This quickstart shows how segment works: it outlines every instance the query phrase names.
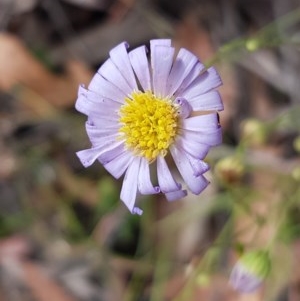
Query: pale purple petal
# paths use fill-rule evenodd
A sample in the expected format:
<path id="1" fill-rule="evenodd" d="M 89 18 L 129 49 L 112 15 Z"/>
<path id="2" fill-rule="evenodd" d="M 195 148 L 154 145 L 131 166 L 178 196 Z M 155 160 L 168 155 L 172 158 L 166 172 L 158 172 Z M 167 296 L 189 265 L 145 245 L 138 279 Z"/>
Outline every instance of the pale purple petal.
<path id="1" fill-rule="evenodd" d="M 224 108 L 222 100 L 219 92 L 214 90 L 200 95 L 193 97 L 195 98 L 189 98 L 189 102 L 194 111 L 211 111 L 215 110 L 218 111 L 222 111 Z"/>
<path id="2" fill-rule="evenodd" d="M 167 83 L 167 89 L 166 91 L 167 95 L 172 96 L 178 89 L 183 82 L 184 80 L 190 73 L 198 61 L 197 57 L 189 51 L 183 48 L 181 48 L 173 64 Z"/>
<path id="3" fill-rule="evenodd" d="M 187 153 L 185 153 L 185 155 L 188 159 L 189 162 L 191 166 L 193 171 L 193 175 L 196 177 L 197 177 L 203 174 L 209 170 L 210 168 L 210 167 L 207 163 L 202 160 L 197 159 Z"/>
<path id="4" fill-rule="evenodd" d="M 96 131 L 91 131 L 93 132 L 87 132 L 88 135 L 91 143 L 92 143 L 93 147 L 104 146 L 102 145 L 110 144 L 114 143 L 118 141 L 121 141 L 120 136 L 118 132 L 111 134 L 105 133 L 97 134 Z"/>
<path id="5" fill-rule="evenodd" d="M 94 119 L 98 118 L 102 118 L 112 120 L 117 123 L 120 117 L 119 116 L 117 112 L 117 109 L 114 109 L 114 107 L 118 108 L 119 106 L 113 106 L 108 105 L 105 107 L 106 102 L 102 103 L 93 103 L 90 99 L 83 96 L 81 96 L 77 98 L 76 105 L 77 112 L 78 111 L 88 116 L 94 117 Z M 119 104 L 117 103 L 115 102 L 115 104 Z"/>
<path id="6" fill-rule="evenodd" d="M 151 184 L 150 170 L 148 161 L 144 158 L 141 159 L 139 174 L 138 181 L 138 189 L 140 193 L 145 195 L 152 194 L 156 194 L 160 192 L 160 188 L 157 186 L 153 186 L 152 182 Z"/>
<path id="7" fill-rule="evenodd" d="M 116 118 L 116 116 L 107 115 L 107 116 L 102 115 L 99 119 L 99 115 L 89 114 L 88 118 L 88 122 L 91 124 L 94 124 L 96 127 L 101 128 L 104 130 L 112 128 L 118 126 L 119 129 L 121 127 L 121 123 L 119 122 L 119 118 Z"/>
<path id="8" fill-rule="evenodd" d="M 174 201 L 184 197 L 188 194 L 186 190 L 182 190 L 182 186 L 181 184 L 176 182 L 172 174 L 169 169 L 165 160 L 162 156 L 158 156 L 157 159 L 157 174 L 159 186 L 161 190 L 165 195 L 167 200 L 170 201 Z"/>
<path id="9" fill-rule="evenodd" d="M 214 67 L 211 67 L 199 75 L 185 90 L 181 92 L 180 96 L 185 97 L 187 100 L 192 99 L 198 96 L 214 89 L 222 85 L 222 82 L 220 77 L 218 73 Z"/>
<path id="10" fill-rule="evenodd" d="M 132 213 L 139 213 L 135 209 L 135 204 L 138 186 L 138 178 L 140 166 L 140 162 L 141 158 L 140 157 L 136 157 L 129 166 L 126 172 L 123 182 L 120 198 Z"/>
<path id="11" fill-rule="evenodd" d="M 78 97 L 80 97 L 82 96 L 86 98 L 93 103 L 99 105 L 112 106 L 116 106 L 120 107 L 122 104 L 113 99 L 106 97 L 105 97 L 94 91 L 87 89 L 84 85 L 80 85 L 78 91 Z"/>
<path id="12" fill-rule="evenodd" d="M 76 153 L 84 167 L 88 167 L 94 163 L 97 159 L 99 160 L 102 158 L 106 159 L 108 158 L 107 162 L 111 160 L 123 151 L 124 147 L 124 146 L 122 141 L 108 141 L 107 143 L 93 147 L 92 148 L 83 150 Z"/>
<path id="13" fill-rule="evenodd" d="M 92 120 L 97 120 L 96 124 L 97 123 L 99 126 L 99 123 L 104 124 L 104 126 L 106 126 L 110 124 L 118 124 L 119 120 L 120 117 L 115 113 L 109 113 L 109 111 L 106 115 L 101 109 L 100 111 L 96 110 L 95 111 L 90 113 L 88 117 Z"/>
<path id="14" fill-rule="evenodd" d="M 124 152 L 123 152 L 115 158 L 113 159 L 109 162 L 105 164 L 104 163 L 104 167 L 112 176 L 113 174 L 114 178 L 119 179 L 124 173 L 133 160 L 134 158 L 131 153 L 125 150 Z"/>
<path id="15" fill-rule="evenodd" d="M 192 112 L 192 108 L 188 101 L 184 98 L 183 97 L 179 97 L 175 99 L 174 102 L 175 105 L 179 106 L 177 111 L 178 111 L 179 116 L 184 119 L 190 116 L 191 112 Z"/>
<path id="16" fill-rule="evenodd" d="M 79 96 L 76 101 L 75 106 L 75 107 L 77 111 L 82 113 L 88 116 L 91 111 L 91 109 L 90 102 L 87 101 L 85 97 Z"/>
<path id="17" fill-rule="evenodd" d="M 139 82 L 141 86 L 144 91 L 150 91 L 152 90 L 150 73 L 148 59 L 146 53 L 147 50 L 145 46 L 141 46 L 129 52 L 129 58 L 134 71 Z"/>
<path id="18" fill-rule="evenodd" d="M 110 115 L 109 115 L 104 118 L 104 116 L 103 115 L 100 119 L 99 117 L 92 114 L 90 114 L 89 117 L 89 122 L 94 124 L 95 126 L 99 128 L 103 128 L 112 127 L 116 125 L 120 125 L 116 119 L 117 118 L 110 118 Z"/>
<path id="19" fill-rule="evenodd" d="M 78 91 L 78 98 L 76 102 L 75 107 L 78 111 L 86 115 L 88 115 L 93 112 L 98 112 L 103 115 L 103 111 L 107 112 L 105 113 L 115 114 L 120 107 L 121 104 L 117 102 L 110 99 L 104 97 L 92 91 L 88 90 L 82 85 L 80 85 Z"/>
<path id="20" fill-rule="evenodd" d="M 185 190 L 179 190 L 177 191 L 165 193 L 165 196 L 168 201 L 174 201 L 184 198 L 186 195 L 187 197 L 187 191 Z"/>
<path id="21" fill-rule="evenodd" d="M 123 104 L 125 99 L 128 96 L 117 87 L 118 83 L 113 84 L 105 79 L 98 73 L 96 73 L 88 87 L 88 89 L 95 92 L 99 95 L 106 98 L 111 99 L 120 103 Z"/>
<path id="22" fill-rule="evenodd" d="M 83 166 L 87 168 L 88 167 L 92 165 L 97 159 L 102 150 L 102 146 L 98 147 L 83 150 L 76 152 L 76 154 L 80 160 Z"/>
<path id="23" fill-rule="evenodd" d="M 88 115 L 89 120 L 99 127 L 105 127 L 114 125 L 119 124 L 119 122 L 120 116 L 115 112 L 111 111 L 108 109 L 106 115 L 105 112 L 100 106 L 95 106 L 95 110 L 90 112 Z"/>
<path id="24" fill-rule="evenodd" d="M 89 115 L 89 118 L 92 120 L 97 120 L 98 125 L 100 121 L 105 127 L 112 123 L 113 124 L 119 124 L 120 116 L 116 113 L 118 112 L 109 112 L 109 109 L 106 115 L 104 111 L 98 108 L 93 112 L 92 111 Z"/>
<path id="25" fill-rule="evenodd" d="M 171 45 L 171 39 L 154 39 L 150 40 L 150 50 L 152 51 L 153 48 L 157 46 L 166 46 L 170 47 Z"/>
<path id="26" fill-rule="evenodd" d="M 113 62 L 112 59 L 107 59 L 104 63 L 97 72 L 102 75 L 105 79 L 113 84 L 117 85 L 120 90 L 126 95 L 127 95 L 131 94 L 134 89 L 134 88 L 130 86 L 123 76 L 120 71 Z"/>
<path id="27" fill-rule="evenodd" d="M 165 46 L 156 46 L 151 49 L 151 61 L 152 73 L 153 91 L 156 96 L 161 97 L 167 97 L 166 89 L 166 85 L 169 74 L 172 66 L 175 49 L 171 47 Z"/>
<path id="28" fill-rule="evenodd" d="M 176 139 L 176 146 L 179 147 L 184 151 L 192 156 L 197 159 L 201 159 L 205 158 L 210 148 L 210 146 L 206 144 L 203 144 L 196 142 L 193 140 L 186 139 L 186 138 L 182 136 L 178 136 Z"/>
<path id="29" fill-rule="evenodd" d="M 206 130 L 215 129 L 219 128 L 219 123 L 218 114 L 216 113 L 211 113 L 209 114 L 201 115 L 192 117 L 185 119 L 182 120 L 180 127 L 185 130 L 187 130 L 201 132 Z"/>
<path id="30" fill-rule="evenodd" d="M 187 157 L 184 152 L 177 148 L 173 146 L 170 149 L 171 154 L 178 169 L 183 179 L 189 188 L 192 192 L 193 193 L 197 195 L 201 193 L 207 186 L 209 183 L 204 176 L 200 175 L 196 177 L 196 176 L 193 175 L 194 171 L 190 164 L 190 163 Z"/>
<path id="31" fill-rule="evenodd" d="M 201 131 L 193 131 L 187 130 L 181 131 L 181 136 L 185 138 L 185 140 L 193 141 L 197 143 L 204 144 L 211 146 L 215 146 L 219 145 L 222 141 L 222 131 L 221 127 L 216 129 L 212 129 Z"/>
<path id="32" fill-rule="evenodd" d="M 158 156 L 157 159 L 157 169 L 158 183 L 161 190 L 164 193 L 177 191 L 181 189 L 181 184 L 177 183 L 169 169 L 165 160 L 162 156 Z"/>
<path id="33" fill-rule="evenodd" d="M 134 207 L 131 213 L 133 214 L 142 215 L 143 214 L 143 210 L 138 207 Z"/>
<path id="34" fill-rule="evenodd" d="M 240 263 L 237 263 L 234 267 L 231 273 L 229 281 L 233 288 L 238 291 L 244 293 L 251 293 L 255 291 L 262 285 L 263 281 L 262 279 L 251 273 Z"/>
<path id="35" fill-rule="evenodd" d="M 135 77 L 129 58 L 127 50 L 129 46 L 127 42 L 123 42 L 112 49 L 109 53 L 111 58 L 113 62 L 119 70 L 123 77 L 128 83 L 132 90 L 138 90 L 138 88 Z"/>
<path id="36" fill-rule="evenodd" d="M 205 71 L 205 67 L 199 60 L 193 67 L 180 86 L 175 93 L 175 96 L 181 96 L 182 92 L 188 87 L 189 87 L 191 83 Z"/>
<path id="37" fill-rule="evenodd" d="M 92 136 L 95 140 L 97 136 L 98 137 L 105 135 L 112 135 L 116 133 L 118 133 L 120 127 L 118 124 L 114 124 L 113 126 L 102 127 L 98 127 L 93 124 L 89 119 L 86 123 L 86 131 L 90 137 Z"/>
<path id="38" fill-rule="evenodd" d="M 123 141 L 116 141 L 112 146 L 108 147 L 106 147 L 103 151 L 98 157 L 98 161 L 102 164 L 104 165 L 114 159 L 122 153 L 123 153 L 125 148 L 124 143 Z"/>

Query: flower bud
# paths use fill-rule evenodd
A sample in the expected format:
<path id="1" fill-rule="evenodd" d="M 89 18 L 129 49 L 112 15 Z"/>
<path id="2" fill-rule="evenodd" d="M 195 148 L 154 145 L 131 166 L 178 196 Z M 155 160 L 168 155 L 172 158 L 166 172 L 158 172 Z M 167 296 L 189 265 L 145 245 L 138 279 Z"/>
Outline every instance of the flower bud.
<path id="1" fill-rule="evenodd" d="M 265 125 L 261 121 L 254 119 L 246 119 L 242 124 L 242 132 L 241 130 L 242 139 L 248 144 L 246 145 L 255 146 L 260 146 L 264 145 L 267 139 L 267 130 Z"/>
<path id="2" fill-rule="evenodd" d="M 251 293 L 257 290 L 262 284 L 269 274 L 271 267 L 271 263 L 268 252 L 260 250 L 245 253 L 239 260 L 234 267 L 231 273 L 230 278 L 230 283 L 234 289 L 242 293 Z"/>
<path id="3" fill-rule="evenodd" d="M 293 142 L 294 149 L 295 149 L 297 153 L 300 153 L 300 136 L 299 136 L 295 138 Z"/>
<path id="4" fill-rule="evenodd" d="M 199 273 L 199 274 L 196 279 L 197 284 L 201 287 L 208 287 L 211 282 L 211 278 L 209 274 L 204 272 L 203 273 Z"/>
<path id="5" fill-rule="evenodd" d="M 293 172 L 292 170 L 292 175 L 293 179 L 300 182 L 300 167 L 295 167 L 297 168 L 294 168 Z"/>
<path id="6" fill-rule="evenodd" d="M 239 158 L 231 156 L 232 157 L 227 157 L 222 159 L 218 161 L 215 167 L 215 173 L 218 178 L 222 183 L 229 184 L 233 184 L 239 182 L 243 177 L 245 173 L 245 169 L 244 165 Z"/>

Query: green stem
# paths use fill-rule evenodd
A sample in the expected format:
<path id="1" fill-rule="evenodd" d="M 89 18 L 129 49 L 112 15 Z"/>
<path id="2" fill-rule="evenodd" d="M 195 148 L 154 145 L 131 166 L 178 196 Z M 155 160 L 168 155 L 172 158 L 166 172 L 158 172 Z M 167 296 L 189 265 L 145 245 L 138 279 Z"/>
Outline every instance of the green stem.
<path id="1" fill-rule="evenodd" d="M 224 246 L 228 245 L 228 237 L 232 230 L 232 219 L 230 218 L 224 227 L 216 240 L 214 244 L 222 246 L 219 248 L 210 248 L 196 267 L 190 276 L 181 292 L 173 301 L 184 301 L 191 300 L 194 288 L 197 284 L 197 276 L 203 271 L 207 272 L 211 272 L 215 265 L 219 259 L 221 251 Z"/>
<path id="2" fill-rule="evenodd" d="M 208 67 L 213 65 L 220 60 L 225 58 L 235 60 L 240 58 L 236 55 L 239 53 L 249 53 L 267 47 L 273 47 L 278 46 L 290 38 L 290 37 L 284 34 L 284 31 L 295 24 L 300 21 L 300 7 L 287 14 L 281 17 L 270 23 L 257 32 L 254 36 L 250 37 L 246 37 L 236 39 L 220 48 L 218 52 L 207 62 L 206 66 Z"/>

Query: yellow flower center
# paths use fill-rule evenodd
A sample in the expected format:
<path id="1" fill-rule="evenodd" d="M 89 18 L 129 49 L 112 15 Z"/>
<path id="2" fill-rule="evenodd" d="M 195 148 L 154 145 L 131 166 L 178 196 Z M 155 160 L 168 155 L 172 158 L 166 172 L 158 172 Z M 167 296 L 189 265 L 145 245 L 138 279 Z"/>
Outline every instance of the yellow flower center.
<path id="1" fill-rule="evenodd" d="M 174 140 L 178 130 L 178 110 L 177 106 L 173 104 L 171 100 L 157 97 L 148 91 L 146 92 L 133 92 L 130 97 L 125 99 L 125 104 L 120 109 L 120 117 L 119 121 L 123 124 L 119 131 L 124 135 L 126 140 L 125 143 L 127 148 L 131 150 L 136 154 L 144 157 L 150 162 L 154 161 L 159 154 L 165 156 L 167 153 L 167 149 Z"/>

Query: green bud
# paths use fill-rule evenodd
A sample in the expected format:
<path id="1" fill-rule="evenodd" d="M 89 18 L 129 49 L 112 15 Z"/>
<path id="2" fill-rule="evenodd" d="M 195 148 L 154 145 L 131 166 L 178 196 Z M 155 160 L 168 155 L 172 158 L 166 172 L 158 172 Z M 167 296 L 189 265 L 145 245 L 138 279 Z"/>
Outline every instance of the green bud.
<path id="1" fill-rule="evenodd" d="M 292 176 L 294 180 L 299 181 L 300 181 L 300 167 L 296 167 L 292 172 Z"/>
<path id="2" fill-rule="evenodd" d="M 257 39 L 253 38 L 249 38 L 246 42 L 246 44 L 245 45 L 248 51 L 256 51 L 260 46 L 260 41 Z"/>
<path id="3" fill-rule="evenodd" d="M 294 150 L 295 148 L 296 152 L 300 153 L 300 136 L 299 136 L 295 138 L 293 142 Z"/>
<path id="4" fill-rule="evenodd" d="M 245 173 L 245 167 L 241 160 L 239 158 L 232 156 L 221 159 L 221 160 L 218 161 L 215 167 L 215 173 L 219 180 L 223 183 L 229 184 L 233 184 L 239 182 L 243 177 Z"/>
<path id="5" fill-rule="evenodd" d="M 252 118 L 245 120 L 242 124 L 242 130 L 241 132 L 242 138 L 248 145 L 253 146 L 259 146 L 264 145 L 267 139 L 267 131 L 266 127 L 263 122 L 253 118 Z"/>
<path id="6" fill-rule="evenodd" d="M 199 274 L 196 279 L 197 284 L 201 287 L 208 287 L 210 283 L 211 279 L 210 275 L 204 272 L 203 273 L 199 273 Z"/>
<path id="7" fill-rule="evenodd" d="M 271 268 L 271 263 L 268 252 L 260 250 L 258 251 L 251 251 L 244 254 L 235 265 L 231 273 L 230 278 L 230 283 L 234 289 L 242 293 L 251 293 L 257 290 L 262 284 L 264 279 L 266 279 L 270 272 Z"/>
<path id="8" fill-rule="evenodd" d="M 251 251 L 244 254 L 240 259 L 241 264 L 246 268 L 248 272 L 262 279 L 264 279 L 269 275 L 271 268 L 271 262 L 269 257 L 269 253 L 266 251 L 261 250 L 257 250 L 255 251 Z"/>

